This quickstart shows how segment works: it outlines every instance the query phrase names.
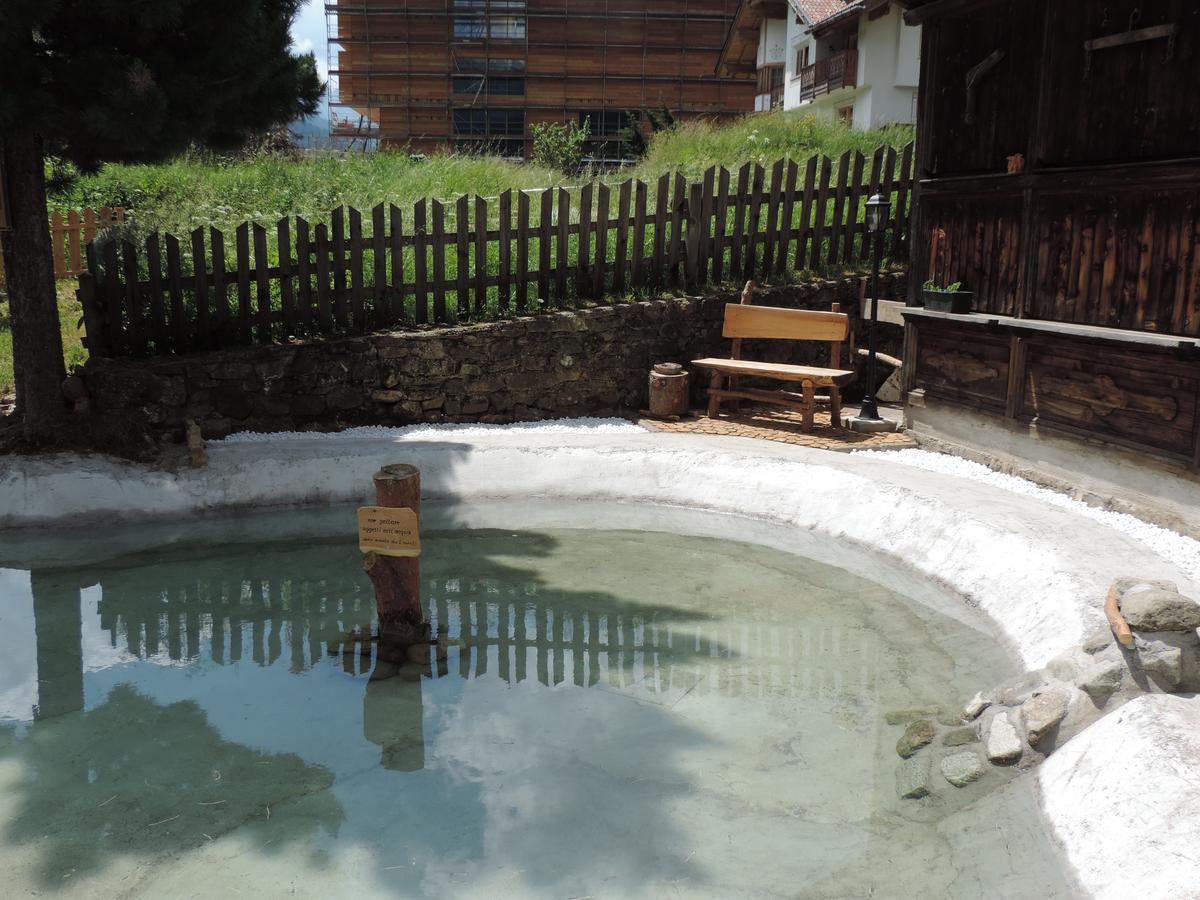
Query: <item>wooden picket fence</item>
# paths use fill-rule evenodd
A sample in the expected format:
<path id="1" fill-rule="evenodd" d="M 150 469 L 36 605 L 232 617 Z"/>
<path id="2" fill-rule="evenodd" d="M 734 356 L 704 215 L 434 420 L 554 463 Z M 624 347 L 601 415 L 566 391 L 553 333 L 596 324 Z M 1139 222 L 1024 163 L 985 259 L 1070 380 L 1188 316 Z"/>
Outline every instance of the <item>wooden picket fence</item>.
<path id="1" fill-rule="evenodd" d="M 639 181 L 505 192 L 497 198 L 462 196 L 451 202 L 419 200 L 408 215 L 395 205 L 379 203 L 369 214 L 370 230 L 364 230 L 364 215 L 350 206 L 334 209 L 328 223 L 313 225 L 301 217 L 283 217 L 272 230 L 247 221 L 236 228 L 232 255 L 221 230 L 197 228 L 185 239 L 152 233 L 140 248 L 127 239 L 89 244 L 80 291 L 90 353 L 107 356 L 181 354 L 238 345 L 284 343 L 293 338 L 353 334 L 401 326 L 442 325 L 580 306 L 667 288 L 697 292 L 706 284 L 782 278 L 787 271 L 864 267 L 870 254 L 863 212 L 867 197 L 880 191 L 893 199 L 884 247 L 892 260 L 906 258 L 908 207 L 912 175 L 912 144 L 898 150 L 881 146 L 869 157 L 848 151 L 837 160 L 817 155 L 804 162 L 781 159 L 768 166 L 748 163 L 736 171 L 714 166 L 692 183 L 678 173 L 663 174 L 654 185 Z"/>
<path id="2" fill-rule="evenodd" d="M 90 207 L 80 210 L 69 210 L 65 216 L 60 212 L 54 211 L 50 217 L 50 228 L 55 275 L 57 279 L 80 276 L 84 271 L 84 247 L 94 240 L 102 229 L 123 224 L 125 210 L 121 207 L 102 207 L 98 211 Z M 2 258 L 0 258 L 0 285 L 4 284 L 5 277 Z"/>

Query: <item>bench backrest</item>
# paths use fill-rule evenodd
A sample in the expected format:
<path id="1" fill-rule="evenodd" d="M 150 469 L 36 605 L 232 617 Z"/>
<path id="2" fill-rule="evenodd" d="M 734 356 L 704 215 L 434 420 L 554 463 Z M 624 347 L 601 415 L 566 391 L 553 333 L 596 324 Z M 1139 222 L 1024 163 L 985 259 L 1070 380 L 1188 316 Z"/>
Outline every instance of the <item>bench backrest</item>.
<path id="1" fill-rule="evenodd" d="M 843 313 L 731 304 L 726 304 L 723 334 L 726 338 L 844 341 L 849 334 L 849 316 Z"/>
<path id="2" fill-rule="evenodd" d="M 840 367 L 841 343 L 849 337 L 850 324 L 848 315 L 837 311 L 802 310 L 749 305 L 745 300 L 740 304 L 726 304 L 723 332 L 724 337 L 733 339 L 733 358 L 741 358 L 741 339 L 770 339 L 830 341 L 830 367 Z"/>

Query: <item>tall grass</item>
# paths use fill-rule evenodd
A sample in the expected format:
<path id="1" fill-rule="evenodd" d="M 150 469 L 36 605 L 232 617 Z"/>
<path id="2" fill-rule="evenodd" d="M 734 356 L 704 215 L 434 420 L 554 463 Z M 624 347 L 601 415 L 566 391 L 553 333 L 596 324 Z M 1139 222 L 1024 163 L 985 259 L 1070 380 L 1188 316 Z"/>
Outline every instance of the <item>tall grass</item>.
<path id="1" fill-rule="evenodd" d="M 53 205 L 61 207 L 122 206 L 139 231 L 165 231 L 181 234 L 203 225 L 229 229 L 246 220 L 270 225 L 282 216 L 296 215 L 327 222 L 330 209 L 345 203 L 366 211 L 383 201 L 404 207 L 423 197 L 449 198 L 462 194 L 496 195 L 507 188 L 530 188 L 569 183 L 561 172 L 490 157 L 447 155 L 413 161 L 405 153 L 381 152 L 365 155 L 326 153 L 293 157 L 265 156 L 232 160 L 189 155 L 158 165 L 107 165 L 96 174 L 78 178 L 70 187 L 50 197 Z"/>
<path id="2" fill-rule="evenodd" d="M 727 124 L 693 122 L 653 136 L 648 155 L 636 165 L 615 172 L 567 174 L 553 169 L 487 157 L 448 154 L 413 160 L 404 152 L 381 152 L 368 155 L 318 154 L 293 158 L 269 156 L 230 160 L 190 155 L 159 165 L 107 165 L 94 175 L 83 176 L 50 198 L 58 208 L 122 206 L 139 233 L 157 230 L 180 234 L 208 224 L 227 230 L 246 220 L 269 224 L 286 215 L 299 215 L 325 222 L 331 209 L 345 203 L 365 211 L 382 201 L 404 207 L 423 197 L 452 198 L 462 194 L 497 195 L 505 190 L 579 184 L 596 176 L 612 184 L 633 176 L 649 181 L 672 169 L 693 177 L 712 165 L 736 166 L 749 160 L 767 164 L 784 155 L 799 159 L 818 152 L 836 157 L 849 148 L 868 152 L 884 143 L 899 147 L 912 138 L 909 126 L 870 131 L 855 131 L 842 124 L 793 111 L 751 115 Z"/>
<path id="3" fill-rule="evenodd" d="M 817 118 L 801 111 L 792 110 L 757 114 L 719 125 L 704 121 L 687 123 L 652 137 L 648 154 L 636 167 L 636 174 L 644 179 L 658 176 L 661 172 L 676 169 L 694 177 L 713 165 L 738 166 L 745 162 L 771 163 L 784 155 L 800 160 L 818 152 L 835 158 L 848 150 L 858 150 L 868 155 L 883 144 L 899 148 L 913 139 L 912 126 L 894 126 L 868 131 L 856 131 L 839 122 Z"/>

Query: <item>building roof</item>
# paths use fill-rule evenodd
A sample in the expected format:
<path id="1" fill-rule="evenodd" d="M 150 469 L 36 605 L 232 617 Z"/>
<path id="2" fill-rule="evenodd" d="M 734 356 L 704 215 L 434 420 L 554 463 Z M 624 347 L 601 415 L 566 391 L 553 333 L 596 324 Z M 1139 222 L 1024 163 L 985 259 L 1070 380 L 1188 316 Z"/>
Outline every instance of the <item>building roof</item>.
<path id="1" fill-rule="evenodd" d="M 786 18 L 788 4 L 783 0 L 741 0 L 728 30 L 717 61 L 716 71 L 732 77 L 741 74 L 751 74 L 755 71 L 760 27 L 764 20 Z"/>
<path id="2" fill-rule="evenodd" d="M 814 27 L 826 20 L 846 12 L 849 7 L 862 7 L 862 0 L 790 0 L 791 4 L 809 27 Z"/>

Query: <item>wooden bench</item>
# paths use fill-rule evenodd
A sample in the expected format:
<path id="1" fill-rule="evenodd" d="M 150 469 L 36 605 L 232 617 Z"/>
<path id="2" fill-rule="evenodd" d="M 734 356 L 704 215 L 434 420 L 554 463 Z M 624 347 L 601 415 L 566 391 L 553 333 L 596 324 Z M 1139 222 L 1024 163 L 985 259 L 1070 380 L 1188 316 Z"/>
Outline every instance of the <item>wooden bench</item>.
<path id="1" fill-rule="evenodd" d="M 732 339 L 731 359 L 709 358 L 692 360 L 693 366 L 713 370 L 709 389 L 708 417 L 719 416 L 722 401 L 747 399 L 790 407 L 801 410 L 803 430 L 812 431 L 815 408 L 819 405 L 829 405 L 832 425 L 841 426 L 841 387 L 855 379 L 854 371 L 840 369 L 842 345 L 850 336 L 849 316 L 837 311 L 837 304 L 831 312 L 753 306 L 749 302 L 753 288 L 748 283 L 740 304 L 726 304 L 723 336 Z M 802 341 L 828 341 L 830 345 L 830 368 L 761 362 L 741 359 L 741 343 L 743 339 L 772 339 Z M 739 376 L 773 379 L 800 384 L 800 392 L 781 389 L 775 391 L 740 387 Z M 722 386 L 726 378 L 731 382 L 727 388 Z M 826 392 L 823 396 L 817 394 L 818 387 Z"/>

